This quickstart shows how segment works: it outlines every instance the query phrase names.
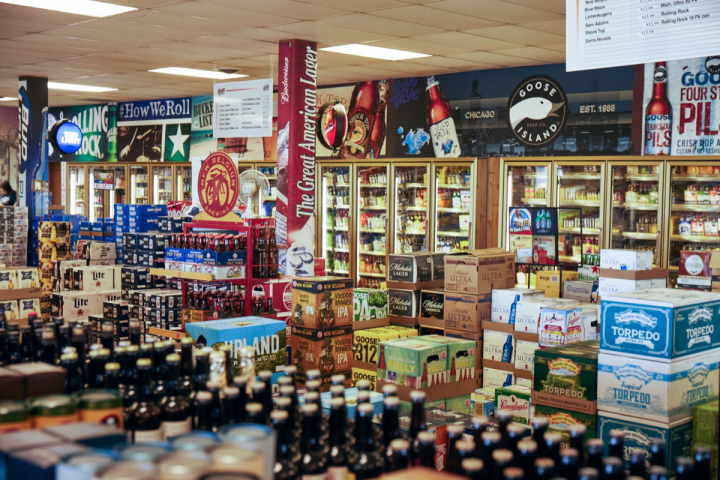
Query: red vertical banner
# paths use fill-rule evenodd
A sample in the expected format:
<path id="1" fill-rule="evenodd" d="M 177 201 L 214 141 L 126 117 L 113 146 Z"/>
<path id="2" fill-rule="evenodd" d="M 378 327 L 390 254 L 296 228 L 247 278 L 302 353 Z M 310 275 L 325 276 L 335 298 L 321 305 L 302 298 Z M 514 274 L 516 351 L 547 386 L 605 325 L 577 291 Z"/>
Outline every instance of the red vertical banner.
<path id="1" fill-rule="evenodd" d="M 288 276 L 310 276 L 314 275 L 316 167 L 315 161 L 316 151 L 317 67 L 317 43 L 299 40 L 280 41 L 279 55 L 278 118 L 277 155 L 278 161 L 276 227 L 277 244 L 285 249 L 284 274 Z"/>

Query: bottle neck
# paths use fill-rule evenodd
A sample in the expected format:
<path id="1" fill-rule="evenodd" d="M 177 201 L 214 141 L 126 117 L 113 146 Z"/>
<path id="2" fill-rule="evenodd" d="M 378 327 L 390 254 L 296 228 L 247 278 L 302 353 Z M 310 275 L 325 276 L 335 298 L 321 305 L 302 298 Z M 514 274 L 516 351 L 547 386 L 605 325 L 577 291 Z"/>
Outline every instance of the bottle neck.
<path id="1" fill-rule="evenodd" d="M 667 83 L 663 82 L 664 83 L 654 83 L 653 86 L 653 95 L 652 95 L 654 100 L 658 100 L 665 99 L 666 97 L 666 89 Z"/>
<path id="2" fill-rule="evenodd" d="M 308 453 L 318 451 L 321 449 L 320 440 L 320 419 L 319 415 L 315 414 L 313 415 L 305 415 L 303 419 L 302 430 L 302 438 L 301 445 L 304 453 Z"/>
<path id="3" fill-rule="evenodd" d="M 416 401 L 412 403 L 411 422 L 411 436 L 413 440 L 418 432 L 425 429 L 425 417 L 424 402 Z"/>
<path id="4" fill-rule="evenodd" d="M 390 442 L 395 439 L 400 437 L 398 411 L 396 407 L 391 408 L 385 408 L 383 415 L 383 429 L 384 443 L 386 447 L 389 447 Z"/>
<path id="5" fill-rule="evenodd" d="M 436 101 L 442 99 L 442 95 L 439 89 L 438 85 L 434 85 L 427 90 L 428 96 L 431 102 Z"/>
<path id="6" fill-rule="evenodd" d="M 138 401 L 150 401 L 152 397 L 151 393 L 152 385 L 152 373 L 149 367 L 138 368 L 138 384 L 137 395 Z"/>
<path id="7" fill-rule="evenodd" d="M 358 443 L 358 447 L 361 452 L 371 452 L 375 450 L 375 444 L 372 425 L 372 419 L 370 415 L 365 416 L 360 414 L 356 419 L 356 429 L 355 427 L 356 440 Z"/>
<path id="8" fill-rule="evenodd" d="M 177 363 L 167 363 L 167 371 L 165 383 L 165 391 L 168 396 L 173 396 L 177 395 L 178 391 L 179 371 L 179 367 Z"/>
<path id="9" fill-rule="evenodd" d="M 335 407 L 331 412 L 329 422 L 329 437 L 330 447 L 343 445 L 346 441 L 346 421 L 347 413 L 345 407 Z"/>

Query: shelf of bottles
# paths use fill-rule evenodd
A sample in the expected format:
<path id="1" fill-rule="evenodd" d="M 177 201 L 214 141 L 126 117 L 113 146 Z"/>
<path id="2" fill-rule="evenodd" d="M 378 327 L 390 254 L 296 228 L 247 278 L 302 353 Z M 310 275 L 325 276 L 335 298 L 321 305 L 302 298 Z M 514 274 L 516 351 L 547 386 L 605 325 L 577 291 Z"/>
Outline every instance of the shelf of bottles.
<path id="1" fill-rule="evenodd" d="M 95 171 L 104 171 L 108 169 L 101 167 L 88 167 L 88 185 L 89 191 L 88 198 L 90 203 L 88 213 L 88 217 L 90 221 L 94 222 L 105 216 L 104 213 L 105 201 L 106 197 L 105 190 L 96 188 L 95 177 Z"/>
<path id="2" fill-rule="evenodd" d="M 173 200 L 173 194 L 172 189 L 173 185 L 172 176 L 172 166 L 152 166 L 152 190 L 153 204 L 165 204 Z"/>
<path id="3" fill-rule="evenodd" d="M 326 275 L 349 277 L 350 271 L 350 240 L 349 235 L 350 191 L 350 167 L 335 167 L 325 166 L 321 168 L 322 182 L 322 243 L 323 255 L 326 259 Z"/>
<path id="4" fill-rule="evenodd" d="M 680 260 L 680 252 L 684 250 L 720 250 L 720 241 L 718 223 L 720 223 L 720 165 L 705 165 L 699 166 L 685 165 L 670 167 L 670 199 L 671 205 L 669 250 L 668 254 L 669 260 L 668 265 L 671 271 L 671 283 L 674 283 Z"/>
<path id="5" fill-rule="evenodd" d="M 358 287 L 365 287 L 380 288 L 384 286 L 386 276 L 387 254 L 388 207 L 389 199 L 388 192 L 389 166 L 357 166 L 356 175 L 358 186 L 358 213 L 357 276 L 356 280 Z"/>
<path id="6" fill-rule="evenodd" d="M 192 201 L 192 168 L 189 166 L 185 166 L 175 165 L 176 173 L 175 175 L 176 179 L 176 200 L 185 201 Z"/>
<path id="7" fill-rule="evenodd" d="M 71 215 L 85 215 L 85 167 L 83 166 L 78 167 L 72 166 L 69 167 L 68 180 L 68 184 L 69 188 L 68 193 L 70 212 Z"/>
<path id="8" fill-rule="evenodd" d="M 527 207 L 542 206 L 549 206 L 549 190 L 548 179 L 549 163 L 542 165 L 532 165 L 508 166 L 507 174 L 508 196 L 508 206 L 523 206 Z"/>
<path id="9" fill-rule="evenodd" d="M 149 204 L 149 199 L 148 166 L 130 165 L 130 172 L 131 204 Z"/>
<path id="10" fill-rule="evenodd" d="M 112 168 L 113 172 L 113 180 L 114 188 L 110 195 L 109 194 L 110 203 L 108 212 L 110 212 L 108 216 L 112 215 L 112 212 L 114 212 L 115 204 L 122 204 L 127 203 L 126 194 L 126 168 L 124 167 L 118 167 Z"/>
<path id="11" fill-rule="evenodd" d="M 264 216 L 268 216 L 275 217 L 277 197 L 277 190 L 276 186 L 277 178 L 277 168 L 276 164 L 265 166 L 258 166 L 257 170 L 265 175 L 268 180 L 269 188 L 264 193 L 264 198 L 262 207 Z"/>
<path id="12" fill-rule="evenodd" d="M 580 208 L 582 216 L 578 210 L 559 210 L 558 233 L 562 236 L 566 246 L 576 249 L 576 243 L 580 242 L 582 254 L 581 259 L 574 255 L 560 255 L 559 260 L 564 263 L 592 265 L 601 247 L 601 229 L 602 223 L 601 212 L 603 181 L 603 165 L 576 164 L 570 165 L 556 164 L 557 207 Z M 577 228 L 582 228 L 582 232 L 578 232 Z"/>
<path id="13" fill-rule="evenodd" d="M 396 225 L 395 232 L 395 252 L 401 252 L 428 251 L 428 227 L 428 217 L 432 215 L 429 209 L 429 171 L 427 166 L 403 166 L 395 168 L 395 221 Z"/>
<path id="14" fill-rule="evenodd" d="M 447 167 L 435 166 L 436 225 L 435 230 L 435 251 L 449 253 L 460 253 L 468 250 L 472 213 L 472 207 L 474 202 L 473 195 L 471 170 L 469 166 L 453 166 Z"/>
<path id="15" fill-rule="evenodd" d="M 657 267 L 659 260 L 659 246 L 661 239 L 658 233 L 658 217 L 661 217 L 659 209 L 660 165 L 612 165 L 612 181 L 613 203 L 611 218 L 611 248 L 618 249 L 648 251 L 652 251 L 654 256 L 654 263 Z"/>

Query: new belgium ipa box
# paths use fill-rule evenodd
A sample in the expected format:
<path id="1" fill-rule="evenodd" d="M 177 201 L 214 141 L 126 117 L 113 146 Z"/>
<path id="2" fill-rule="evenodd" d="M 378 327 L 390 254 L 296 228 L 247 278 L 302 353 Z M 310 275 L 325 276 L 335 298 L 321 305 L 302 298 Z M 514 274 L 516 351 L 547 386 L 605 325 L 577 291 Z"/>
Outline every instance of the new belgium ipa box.
<path id="1" fill-rule="evenodd" d="M 352 342 L 353 332 L 351 324 L 334 328 L 318 329 L 292 326 L 291 349 L 293 357 L 292 364 L 296 366 L 299 374 L 304 374 L 313 369 L 319 369 L 323 377 L 338 373 L 350 372 L 352 368 Z"/>
<path id="2" fill-rule="evenodd" d="M 322 276 L 324 277 L 307 277 L 293 279 L 291 324 L 295 326 L 318 329 L 351 325 L 353 320 L 353 280 L 349 278 Z"/>
<path id="3" fill-rule="evenodd" d="M 542 404 L 558 408 L 594 414 L 597 408 L 596 402 L 597 398 L 598 350 L 578 343 L 567 346 L 539 349 L 535 350 L 534 361 L 533 392 L 533 400 L 535 404 Z"/>
<path id="4" fill-rule="evenodd" d="M 382 379 L 388 382 L 415 388 L 422 388 L 437 385 L 444 383 L 447 367 L 447 353 L 445 345 L 426 342 L 420 339 L 409 337 L 380 343 L 380 356 L 378 362 L 378 379 Z"/>

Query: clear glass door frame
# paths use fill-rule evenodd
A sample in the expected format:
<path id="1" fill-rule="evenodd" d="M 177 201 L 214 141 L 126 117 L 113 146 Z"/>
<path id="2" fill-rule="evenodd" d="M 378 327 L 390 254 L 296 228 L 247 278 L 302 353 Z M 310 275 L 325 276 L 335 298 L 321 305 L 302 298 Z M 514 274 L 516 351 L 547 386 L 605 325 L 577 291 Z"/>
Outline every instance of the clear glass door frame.
<path id="1" fill-rule="evenodd" d="M 554 206 L 563 207 L 574 207 L 599 208 L 599 223 L 601 226 L 601 230 L 597 236 L 600 249 L 607 248 L 605 238 L 607 234 L 605 227 L 605 206 L 607 194 L 607 185 L 606 181 L 607 163 L 604 159 L 600 159 L 594 160 L 590 158 L 584 160 L 575 160 L 571 159 L 565 160 L 557 160 L 553 161 L 552 170 L 553 192 L 552 199 Z M 567 204 L 561 205 L 559 197 L 560 193 L 560 179 L 558 175 L 558 170 L 564 166 L 576 167 L 579 166 L 600 166 L 600 172 L 598 178 L 589 178 L 586 180 L 595 180 L 599 181 L 599 192 L 600 198 L 596 207 L 595 205 Z"/>
<path id="2" fill-rule="evenodd" d="M 469 167 L 471 172 L 470 175 L 471 182 L 466 188 L 471 191 L 470 214 L 470 223 L 468 229 L 468 250 L 473 250 L 475 243 L 476 214 L 477 192 L 477 161 L 467 162 L 461 162 L 457 161 L 447 162 L 442 162 L 432 162 L 431 166 L 432 170 L 431 174 L 429 178 L 432 188 L 431 198 L 432 202 L 432 209 L 428 212 L 432 214 L 432 237 L 433 247 L 431 252 L 437 251 L 437 241 L 438 237 L 437 226 L 438 217 L 437 194 L 439 187 L 437 176 L 437 168 L 442 167 Z"/>
<path id="3" fill-rule="evenodd" d="M 83 191 L 83 211 L 79 213 L 77 211 L 75 214 L 82 214 L 89 218 L 88 211 L 89 206 L 88 203 L 88 190 L 87 186 L 88 182 L 88 168 L 91 163 L 80 162 L 82 163 L 69 163 L 65 165 L 66 171 L 66 197 L 68 205 L 64 206 L 68 214 L 73 214 L 73 207 L 76 205 L 76 199 L 75 184 L 71 181 L 71 177 L 70 173 L 73 168 L 78 169 L 82 168 L 84 186 Z"/>
<path id="4" fill-rule="evenodd" d="M 430 250 L 430 242 L 435 240 L 435 227 L 433 214 L 435 210 L 432 206 L 436 201 L 434 187 L 434 167 L 431 158 L 424 161 L 421 160 L 400 162 L 392 161 L 388 181 L 392 184 L 388 186 L 388 195 L 392 209 L 388 216 L 388 220 L 389 224 L 388 233 L 390 237 L 388 241 L 388 253 L 404 253 L 396 251 L 396 240 L 398 233 L 395 213 L 398 190 L 396 179 L 398 171 L 407 168 L 425 168 L 427 172 L 427 191 L 426 228 L 425 232 L 426 242 L 426 251 L 430 252 L 435 250 Z"/>
<path id="5" fill-rule="evenodd" d="M 360 186 L 358 171 L 361 168 L 375 168 L 380 167 L 385 168 L 387 177 L 386 190 L 386 209 L 387 215 L 386 226 L 385 279 L 387 279 L 387 267 L 389 263 L 389 259 L 388 255 L 393 252 L 394 246 L 390 246 L 394 241 L 394 226 L 394 210 L 395 206 L 394 199 L 394 180 L 394 163 L 389 161 L 367 161 L 341 164 L 341 166 L 349 166 L 351 171 L 351 198 L 354 203 L 354 207 L 351 207 L 351 216 L 349 222 L 350 228 L 356 227 L 350 233 L 350 238 L 356 240 L 353 243 L 359 247 L 360 231 L 359 221 L 360 219 Z M 359 249 L 356 249 L 350 258 L 352 259 L 351 264 L 352 278 L 359 283 Z"/>
<path id="6" fill-rule="evenodd" d="M 354 279 L 357 267 L 354 256 L 356 243 L 355 241 L 357 233 L 354 222 L 355 212 L 352 206 L 355 201 L 355 178 L 354 165 L 349 162 L 324 162 L 317 163 L 316 202 L 318 206 L 316 218 L 316 240 L 315 251 L 316 258 L 325 258 L 326 262 L 325 271 L 332 270 L 329 265 L 333 260 L 327 256 L 328 250 L 327 251 L 325 232 L 327 228 L 327 219 L 325 212 L 327 207 L 324 203 L 327 198 L 327 193 L 328 186 L 325 179 L 324 172 L 324 168 L 347 168 L 349 172 L 349 183 L 350 207 L 348 210 L 348 257 L 349 261 L 348 278 Z"/>
<path id="7" fill-rule="evenodd" d="M 176 162 L 172 165 L 173 169 L 172 171 L 173 187 L 173 196 L 172 198 L 176 201 L 182 201 L 184 200 L 183 196 L 185 192 L 182 190 L 183 180 L 184 177 L 181 172 L 183 168 L 190 169 L 190 182 L 192 185 L 192 169 L 191 162 Z M 192 198 L 191 194 L 189 198 Z"/>

